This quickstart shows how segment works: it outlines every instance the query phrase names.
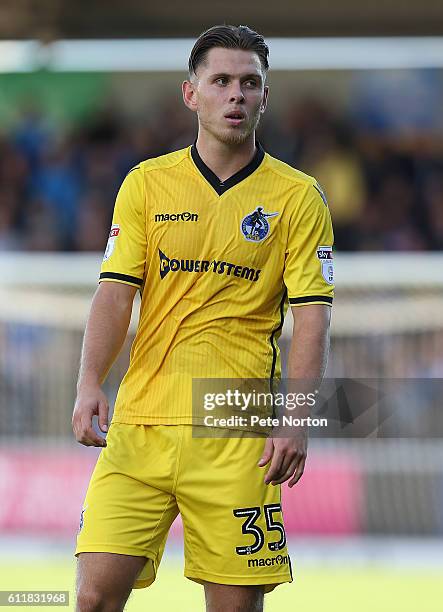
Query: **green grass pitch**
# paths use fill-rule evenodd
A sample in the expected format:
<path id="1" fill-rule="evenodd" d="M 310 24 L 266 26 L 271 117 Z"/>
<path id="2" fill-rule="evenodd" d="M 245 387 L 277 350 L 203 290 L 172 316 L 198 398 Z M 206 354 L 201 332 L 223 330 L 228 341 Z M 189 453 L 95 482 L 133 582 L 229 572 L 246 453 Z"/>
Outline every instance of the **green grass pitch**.
<path id="1" fill-rule="evenodd" d="M 308 612 L 416 612 L 441 612 L 443 597 L 443 574 L 436 570 L 420 571 L 338 568 L 315 569 L 310 567 L 298 570 L 293 583 L 281 586 L 265 597 L 265 612 L 303 611 Z M 157 580 L 150 588 L 134 591 L 125 609 L 129 612 L 145 612 L 149 610 L 160 610 L 164 612 L 197 612 L 204 609 L 203 590 L 200 586 L 183 577 L 182 567 L 178 560 L 168 560 L 160 568 Z M 4 556 L 0 563 L 0 590 L 59 590 L 69 590 L 71 601 L 69 607 L 56 608 L 60 610 L 74 610 L 75 561 L 65 560 L 24 563 L 7 563 Z M 13 610 L 49 610 L 44 607 L 28 607 L 14 606 Z"/>

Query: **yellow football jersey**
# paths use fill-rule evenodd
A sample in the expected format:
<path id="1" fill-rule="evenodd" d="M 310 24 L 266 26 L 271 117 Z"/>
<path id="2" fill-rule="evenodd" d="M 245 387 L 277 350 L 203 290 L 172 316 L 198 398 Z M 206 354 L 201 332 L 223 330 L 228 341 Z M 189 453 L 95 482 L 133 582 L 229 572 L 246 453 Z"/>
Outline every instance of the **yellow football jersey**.
<path id="1" fill-rule="evenodd" d="M 140 288 L 142 295 L 139 325 L 131 351 L 130 365 L 119 389 L 113 420 L 117 422 L 132 424 L 192 424 L 192 378 L 271 378 L 280 376 L 280 357 L 277 343 L 282 327 L 287 305 L 332 304 L 333 294 L 332 246 L 333 236 L 330 215 L 323 192 L 313 178 L 268 155 L 258 144 L 256 154 L 249 165 L 222 183 L 202 160 L 195 145 L 139 164 L 126 177 L 117 196 L 112 226 L 99 280 L 126 283 Z"/>

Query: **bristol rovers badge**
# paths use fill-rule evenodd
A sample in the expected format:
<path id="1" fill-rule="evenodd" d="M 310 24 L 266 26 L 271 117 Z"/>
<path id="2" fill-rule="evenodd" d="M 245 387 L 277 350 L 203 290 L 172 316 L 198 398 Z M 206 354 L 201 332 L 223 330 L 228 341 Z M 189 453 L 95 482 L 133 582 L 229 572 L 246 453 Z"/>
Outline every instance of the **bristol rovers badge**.
<path id="1" fill-rule="evenodd" d="M 269 217 L 273 217 L 279 214 L 278 212 L 270 213 L 263 212 L 263 207 L 258 206 L 255 210 L 244 217 L 241 222 L 240 228 L 246 240 L 253 242 L 261 242 L 266 238 L 270 230 L 270 225 L 268 219 Z"/>

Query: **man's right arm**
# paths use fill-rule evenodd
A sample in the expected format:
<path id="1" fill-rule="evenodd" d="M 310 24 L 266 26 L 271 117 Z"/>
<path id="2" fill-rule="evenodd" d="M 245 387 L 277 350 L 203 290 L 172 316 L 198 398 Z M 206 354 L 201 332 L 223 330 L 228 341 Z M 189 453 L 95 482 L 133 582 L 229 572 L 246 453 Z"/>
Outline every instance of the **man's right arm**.
<path id="1" fill-rule="evenodd" d="M 96 434 L 92 427 L 92 419 L 94 415 L 98 416 L 99 427 L 103 432 L 107 432 L 109 405 L 107 399 L 101 388 L 103 382 L 122 347 L 126 337 L 131 317 L 134 298 L 137 288 L 126 284 L 108 281 L 100 284 L 94 296 L 85 332 L 77 388 L 77 394 L 72 421 L 72 425 L 76 440 L 80 443 L 89 446 L 106 446 L 106 440 Z"/>

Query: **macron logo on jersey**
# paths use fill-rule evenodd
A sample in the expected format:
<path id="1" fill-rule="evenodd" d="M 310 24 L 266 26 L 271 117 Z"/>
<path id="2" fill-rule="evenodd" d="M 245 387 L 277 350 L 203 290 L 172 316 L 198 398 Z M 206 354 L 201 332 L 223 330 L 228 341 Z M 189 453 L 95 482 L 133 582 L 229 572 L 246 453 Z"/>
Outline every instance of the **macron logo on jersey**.
<path id="1" fill-rule="evenodd" d="M 187 212 L 175 213 L 165 213 L 155 214 L 154 220 L 155 222 L 174 221 L 189 221 L 194 222 L 198 221 L 198 213 L 193 213 L 186 211 Z"/>
<path id="2" fill-rule="evenodd" d="M 191 273 L 202 273 L 211 271 L 220 275 L 233 276 L 254 282 L 258 281 L 261 270 L 238 265 L 230 262 L 213 260 L 214 261 L 204 260 L 178 259 L 169 259 L 159 248 L 160 270 L 160 276 L 162 280 L 168 273 L 181 271 Z"/>

